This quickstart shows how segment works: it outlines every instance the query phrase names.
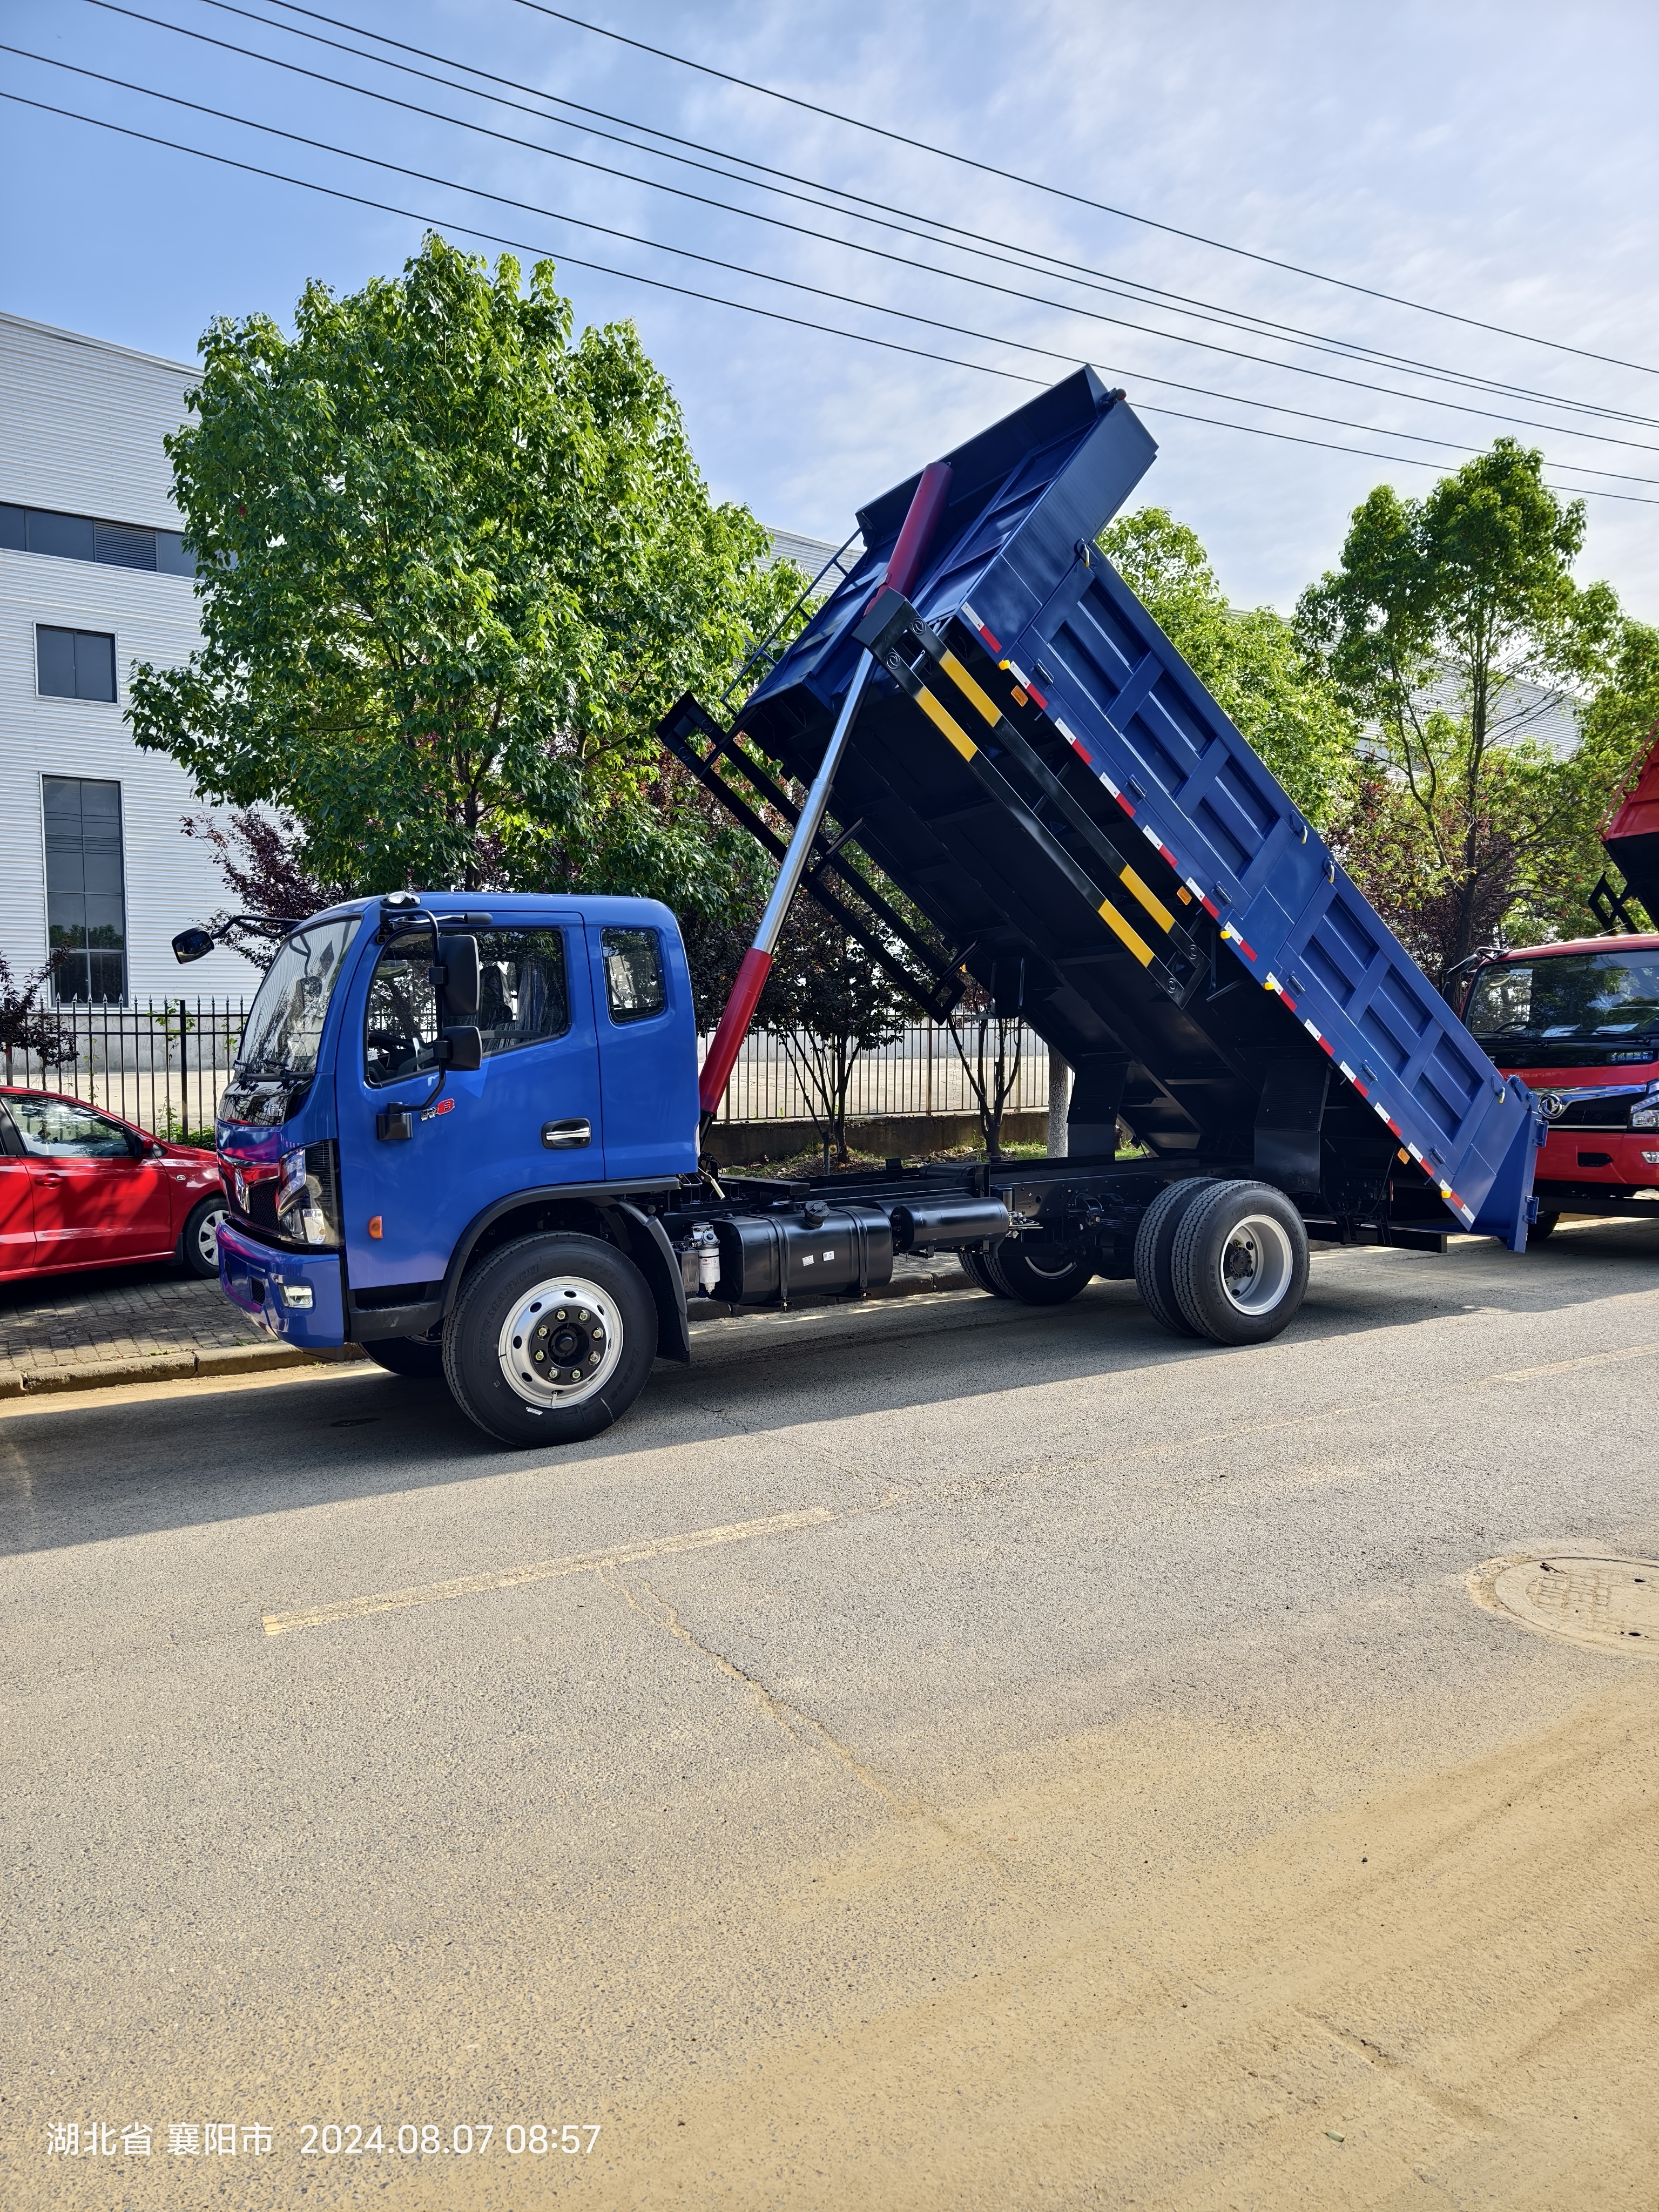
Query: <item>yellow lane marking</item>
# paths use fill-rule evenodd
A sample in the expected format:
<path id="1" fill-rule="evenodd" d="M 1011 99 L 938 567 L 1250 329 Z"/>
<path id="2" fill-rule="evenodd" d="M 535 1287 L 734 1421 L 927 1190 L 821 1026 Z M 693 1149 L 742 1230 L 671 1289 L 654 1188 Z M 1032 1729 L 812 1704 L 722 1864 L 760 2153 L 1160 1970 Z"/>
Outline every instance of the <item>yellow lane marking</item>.
<path id="1" fill-rule="evenodd" d="M 1632 1346 L 1601 1352 L 1496 1374 L 1484 1379 L 1496 1382 L 1517 1382 L 1550 1374 L 1615 1362 L 1659 1352 L 1659 1342 L 1649 1342 Z"/>
<path id="2" fill-rule="evenodd" d="M 825 1507 L 819 1506 L 750 1521 L 638 1541 L 586 1553 L 536 1562 L 514 1570 L 480 1573 L 399 1590 L 375 1593 L 287 1613 L 264 1615 L 262 1623 L 268 1637 L 374 1613 L 403 1609 L 619 1566 L 734 1542 L 754 1540 L 832 1522 L 837 1517 Z"/>
<path id="3" fill-rule="evenodd" d="M 1143 966 L 1148 965 L 1154 957 L 1152 949 L 1109 902 L 1103 902 L 1097 909 L 1100 916 Z"/>
<path id="4" fill-rule="evenodd" d="M 952 653 L 946 651 L 942 657 L 940 665 L 986 721 L 994 726 L 1001 720 L 1001 711 Z"/>
<path id="5" fill-rule="evenodd" d="M 918 703 L 926 715 L 943 733 L 964 760 L 972 760 L 979 749 L 928 690 L 924 685 L 916 695 Z"/>
<path id="6" fill-rule="evenodd" d="M 1125 864 L 1120 871 L 1120 878 L 1147 912 L 1155 919 L 1166 932 L 1175 927 L 1175 915 L 1144 883 L 1132 867 Z"/>

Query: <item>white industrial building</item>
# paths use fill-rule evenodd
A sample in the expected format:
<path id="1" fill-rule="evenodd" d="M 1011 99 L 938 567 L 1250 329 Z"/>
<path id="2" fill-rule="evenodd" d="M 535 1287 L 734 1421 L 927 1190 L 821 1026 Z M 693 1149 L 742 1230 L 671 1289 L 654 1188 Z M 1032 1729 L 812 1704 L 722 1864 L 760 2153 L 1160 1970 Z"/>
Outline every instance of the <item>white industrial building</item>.
<path id="1" fill-rule="evenodd" d="M 199 641 L 191 563 L 182 547 L 162 436 L 184 422 L 191 368 L 0 313 L 0 946 L 16 976 L 39 967 L 54 944 L 69 948 L 56 990 L 71 1003 L 142 1002 L 173 994 L 245 995 L 253 972 L 236 953 L 218 951 L 183 976 L 168 948 L 173 933 L 225 904 L 225 887 L 207 845 L 180 834 L 181 817 L 201 809 L 186 775 L 166 757 L 139 751 L 125 722 L 128 672 L 134 661 L 179 665 Z"/>
<path id="2" fill-rule="evenodd" d="M 125 718 L 132 664 L 182 665 L 199 641 L 191 561 L 183 546 L 162 437 L 184 423 L 193 368 L 0 313 L 0 946 L 16 978 L 40 967 L 55 945 L 67 953 L 52 989 L 69 1005 L 141 1004 L 172 995 L 246 997 L 255 974 L 240 955 L 223 950 L 181 972 L 170 954 L 171 936 L 227 904 L 227 890 L 209 845 L 180 831 L 184 816 L 205 812 L 185 773 L 167 757 L 138 750 Z M 774 533 L 779 549 L 815 574 L 836 549 L 794 533 Z"/>

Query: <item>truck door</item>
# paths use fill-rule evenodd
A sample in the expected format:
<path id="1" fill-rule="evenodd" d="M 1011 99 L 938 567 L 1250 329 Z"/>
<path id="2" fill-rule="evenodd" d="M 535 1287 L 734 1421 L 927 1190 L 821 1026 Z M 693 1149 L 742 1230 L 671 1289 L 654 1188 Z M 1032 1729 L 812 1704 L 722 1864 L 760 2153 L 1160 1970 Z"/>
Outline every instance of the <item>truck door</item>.
<path id="1" fill-rule="evenodd" d="M 480 931 L 482 1067 L 440 1081 L 434 1058 L 439 1011 L 428 974 L 430 940 L 423 933 L 383 945 L 353 996 L 357 1032 L 343 1038 L 338 1079 L 342 1197 L 349 1275 L 354 1297 L 375 1287 L 439 1284 L 460 1233 L 487 1206 L 519 1191 L 604 1180 L 605 1171 L 599 1060 L 586 934 L 579 917 L 554 914 Z M 389 1141 L 378 1136 L 377 1120 L 392 1103 L 415 1108 L 410 1138 Z"/>

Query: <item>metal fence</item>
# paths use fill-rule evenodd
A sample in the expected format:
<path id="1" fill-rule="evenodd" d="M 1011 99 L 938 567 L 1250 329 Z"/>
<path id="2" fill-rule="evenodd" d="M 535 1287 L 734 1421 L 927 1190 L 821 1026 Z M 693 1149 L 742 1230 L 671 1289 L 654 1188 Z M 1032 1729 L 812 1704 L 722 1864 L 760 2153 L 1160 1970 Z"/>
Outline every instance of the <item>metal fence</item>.
<path id="1" fill-rule="evenodd" d="M 64 1048 L 62 1059 L 8 1050 L 4 1055 L 4 1081 L 10 1085 L 64 1092 L 98 1105 L 163 1138 L 212 1136 L 216 1103 L 235 1057 L 248 1009 L 245 1001 L 198 999 L 155 1001 L 142 1006 L 66 1006 L 53 1010 L 52 1018 Z"/>
<path id="2" fill-rule="evenodd" d="M 924 1022 L 908 1026 L 893 1045 L 860 1054 L 853 1068 L 848 1111 L 854 1118 L 965 1114 L 976 1110 L 973 1091 L 946 1026 Z M 723 1122 L 810 1120 L 810 1090 L 802 1079 L 800 1048 L 782 1033 L 753 1032 L 744 1042 L 717 1118 Z M 1007 1112 L 1047 1109 L 1048 1095 L 1048 1048 L 1033 1031 L 1021 1027 L 1018 1072 Z M 1014 1041 L 1012 1031 L 1007 1042 L 1011 1059 Z M 966 1041 L 973 1054 L 972 1032 Z"/>
<path id="3" fill-rule="evenodd" d="M 62 1007 L 53 1015 L 66 1050 L 62 1061 L 45 1061 L 37 1054 L 8 1051 L 3 1057 L 6 1085 L 70 1093 L 166 1138 L 212 1132 L 216 1103 L 234 1061 L 247 1012 L 246 1001 L 199 999 L 148 1002 L 145 1006 Z M 848 1111 L 854 1118 L 971 1114 L 976 1102 L 946 1027 L 920 1022 L 907 1028 L 892 1045 L 860 1054 L 854 1067 Z M 810 1091 L 802 1077 L 800 1048 L 783 1034 L 756 1031 L 745 1041 L 718 1117 L 724 1123 L 810 1120 Z M 1041 1109 L 1048 1105 L 1048 1055 L 1043 1042 L 1027 1029 L 1021 1034 L 1018 1072 L 1007 1111 Z"/>

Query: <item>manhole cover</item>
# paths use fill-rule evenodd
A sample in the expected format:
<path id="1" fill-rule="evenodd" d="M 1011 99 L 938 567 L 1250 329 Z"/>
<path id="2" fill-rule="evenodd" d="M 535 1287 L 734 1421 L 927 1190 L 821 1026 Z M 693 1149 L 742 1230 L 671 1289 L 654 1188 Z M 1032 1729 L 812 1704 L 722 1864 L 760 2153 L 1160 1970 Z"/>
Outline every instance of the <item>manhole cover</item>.
<path id="1" fill-rule="evenodd" d="M 1474 1601 L 1540 1632 L 1580 1644 L 1659 1659 L 1659 1561 L 1578 1552 L 1541 1550 L 1489 1561 L 1469 1574 L 1467 1585 Z"/>

